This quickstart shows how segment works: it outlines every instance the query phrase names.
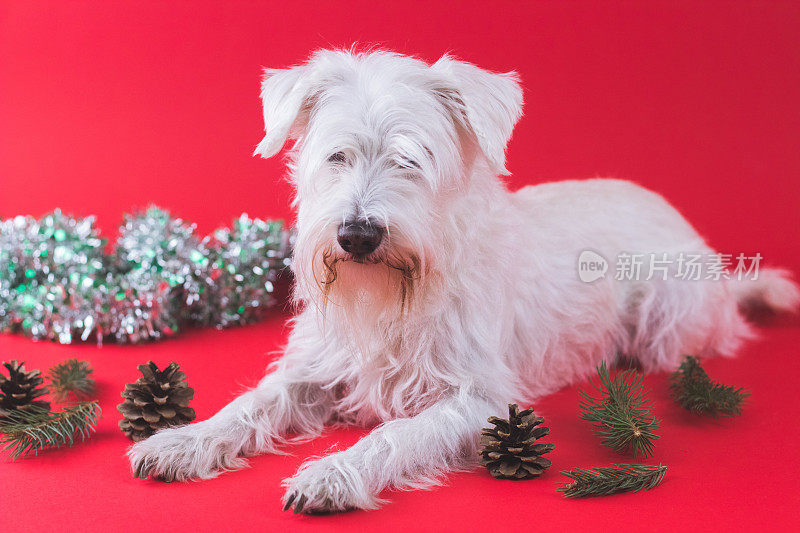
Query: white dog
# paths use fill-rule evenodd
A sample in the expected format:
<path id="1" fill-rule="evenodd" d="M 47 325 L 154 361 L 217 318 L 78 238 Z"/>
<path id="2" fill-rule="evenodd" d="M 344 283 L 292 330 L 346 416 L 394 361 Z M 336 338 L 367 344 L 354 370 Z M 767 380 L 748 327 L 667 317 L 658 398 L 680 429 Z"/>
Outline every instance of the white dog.
<path id="1" fill-rule="evenodd" d="M 160 432 L 130 449 L 129 456 L 136 475 L 171 480 L 211 477 L 246 465 L 243 456 L 278 451 L 287 441 L 319 435 L 327 424 L 353 424 L 378 426 L 350 449 L 306 462 L 285 484 L 284 507 L 304 512 L 374 509 L 382 503 L 379 494 L 384 488 L 421 488 L 438 482 L 447 471 L 472 467 L 476 461 L 479 431 L 489 416 L 502 414 L 509 401 L 525 404 L 593 374 L 597 365 L 625 353 L 647 371 L 674 370 L 684 354 L 731 355 L 751 331 L 736 306 L 752 301 L 780 311 L 796 307 L 800 293 L 783 271 L 762 269 L 757 280 L 616 279 L 611 274 L 587 284 L 578 279 L 577 259 L 588 248 L 608 259 L 626 251 L 662 253 L 713 252 L 686 220 L 660 196 L 628 182 L 612 180 L 567 181 L 508 191 L 497 175 L 506 174 L 504 150 L 522 110 L 522 93 L 516 73 L 496 74 L 446 56 L 431 65 L 414 58 L 383 52 L 319 51 L 302 67 L 266 71 L 262 91 L 266 135 L 255 151 L 264 158 L 278 154 L 287 139 L 295 139 L 290 166 L 298 212 L 294 270 L 299 311 L 284 354 L 257 387 L 241 395 L 209 420 Z"/>

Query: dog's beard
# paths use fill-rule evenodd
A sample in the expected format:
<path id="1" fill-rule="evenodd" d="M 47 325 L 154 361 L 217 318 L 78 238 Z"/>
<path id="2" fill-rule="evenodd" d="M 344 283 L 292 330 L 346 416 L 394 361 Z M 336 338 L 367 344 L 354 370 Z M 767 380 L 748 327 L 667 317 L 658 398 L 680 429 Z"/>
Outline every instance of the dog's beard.
<path id="1" fill-rule="evenodd" d="M 330 245 L 326 245 L 319 248 L 314 255 L 313 267 L 313 285 L 308 304 L 317 306 L 324 330 L 343 337 L 351 344 L 355 356 L 367 359 L 375 346 L 400 341 L 398 335 L 414 303 L 421 279 L 420 275 L 421 265 L 420 256 L 414 253 L 397 253 L 377 254 L 360 261 Z"/>
<path id="2" fill-rule="evenodd" d="M 420 307 L 423 284 L 427 284 L 426 268 L 424 255 L 411 248 L 387 242 L 366 258 L 356 258 L 342 250 L 335 241 L 335 236 L 318 229 L 314 239 L 299 238 L 295 246 L 293 264 L 296 282 L 295 301 L 303 307 L 314 309 L 320 329 L 327 334 L 335 335 L 352 346 L 354 355 L 367 358 L 376 346 L 392 341 L 389 337 L 400 338 L 414 311 Z"/>
<path id="3" fill-rule="evenodd" d="M 321 294 L 321 310 L 324 317 L 331 306 L 335 306 L 347 315 L 364 319 L 370 317 L 374 320 L 401 319 L 410 311 L 420 279 L 421 260 L 418 254 L 411 252 L 394 252 L 373 254 L 363 259 L 357 259 L 336 249 L 334 245 L 327 245 L 318 250 L 319 267 L 315 269 L 315 282 Z"/>

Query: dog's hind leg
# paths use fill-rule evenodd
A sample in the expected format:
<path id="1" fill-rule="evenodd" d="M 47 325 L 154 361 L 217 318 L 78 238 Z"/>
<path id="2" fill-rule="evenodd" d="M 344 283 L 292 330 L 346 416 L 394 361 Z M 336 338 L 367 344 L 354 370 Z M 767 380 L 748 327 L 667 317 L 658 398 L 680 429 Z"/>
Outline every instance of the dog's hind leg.
<path id="1" fill-rule="evenodd" d="M 710 356 L 734 356 L 743 340 L 753 337 L 755 333 L 741 312 L 743 308 L 765 308 L 774 312 L 791 312 L 800 305 L 800 289 L 785 270 L 766 268 L 761 271 L 756 279 L 683 280 L 674 279 L 656 282 L 640 282 L 630 290 L 621 315 L 631 334 L 629 345 L 621 347 L 621 351 L 638 359 L 646 372 L 669 371 L 676 369 L 685 355 Z"/>
<path id="2" fill-rule="evenodd" d="M 622 352 L 638 360 L 646 372 L 671 371 L 676 369 L 685 355 L 708 356 L 731 356 L 735 354 L 742 341 L 754 335 L 737 308 L 737 301 L 724 280 L 715 281 L 709 280 L 687 281 L 673 279 L 659 282 L 640 282 L 630 291 L 626 309 L 623 315 L 631 335 L 628 345 L 621 348 Z"/>

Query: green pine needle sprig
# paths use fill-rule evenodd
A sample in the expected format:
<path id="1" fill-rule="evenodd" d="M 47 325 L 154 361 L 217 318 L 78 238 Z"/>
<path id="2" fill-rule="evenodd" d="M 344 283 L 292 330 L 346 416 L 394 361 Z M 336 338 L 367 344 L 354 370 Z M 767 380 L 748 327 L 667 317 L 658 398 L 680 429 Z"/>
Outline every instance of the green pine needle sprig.
<path id="1" fill-rule="evenodd" d="M 49 374 L 51 385 L 51 392 L 55 400 L 59 402 L 67 401 L 71 393 L 76 399 L 85 400 L 90 398 L 94 395 L 96 388 L 95 382 L 91 377 L 93 370 L 87 361 L 79 361 L 73 358 L 58 364 L 49 369 Z"/>
<path id="2" fill-rule="evenodd" d="M 3 451 L 8 451 L 13 461 L 32 452 L 36 454 L 42 449 L 52 447 L 71 446 L 78 434 L 84 440 L 95 430 L 96 424 L 101 416 L 101 410 L 97 401 L 90 401 L 77 404 L 67 407 L 62 411 L 54 413 L 47 410 L 15 410 L 0 423 L 0 445 Z"/>
<path id="3" fill-rule="evenodd" d="M 645 457 L 652 455 L 654 450 L 654 440 L 661 438 L 655 433 L 659 426 L 658 419 L 651 414 L 652 403 L 647 399 L 642 387 L 643 375 L 632 369 L 616 373 L 612 379 L 604 361 L 598 368 L 599 384 L 591 383 L 599 393 L 599 397 L 594 397 L 582 390 L 579 391 L 581 398 L 580 407 L 583 411 L 580 418 L 594 423 L 595 434 L 601 438 L 602 444 L 622 453 L 630 452 L 634 457 L 639 454 Z"/>
<path id="4" fill-rule="evenodd" d="M 699 359 L 693 356 L 687 356 L 678 369 L 672 374 L 670 380 L 670 388 L 673 396 L 679 405 L 695 414 L 708 415 L 717 418 L 721 416 L 728 417 L 733 417 L 741 414 L 743 405 L 750 394 L 744 388 L 725 385 L 712 381 L 701 365 Z"/>
<path id="5" fill-rule="evenodd" d="M 641 490 L 649 490 L 660 484 L 664 477 L 667 467 L 638 464 L 614 464 L 613 467 L 599 467 L 592 469 L 577 469 L 570 471 L 561 471 L 562 474 L 572 479 L 572 481 L 564 484 L 558 489 L 565 497 L 577 498 L 608 495 L 623 492 L 637 492 Z"/>

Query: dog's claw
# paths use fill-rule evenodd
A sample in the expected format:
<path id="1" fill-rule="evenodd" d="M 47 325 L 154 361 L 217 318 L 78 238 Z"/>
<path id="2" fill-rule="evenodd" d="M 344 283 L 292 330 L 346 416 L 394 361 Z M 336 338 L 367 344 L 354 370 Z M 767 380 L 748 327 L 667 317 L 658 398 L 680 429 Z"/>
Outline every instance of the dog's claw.
<path id="1" fill-rule="evenodd" d="M 305 504 L 307 500 L 307 498 L 305 494 L 301 494 L 301 495 L 295 504 L 294 510 L 294 514 L 296 514 L 301 513 Z"/>
<path id="2" fill-rule="evenodd" d="M 140 478 L 144 480 L 147 479 L 148 475 L 150 469 L 147 460 L 143 460 L 139 462 L 134 473 L 134 478 Z"/>
<path id="3" fill-rule="evenodd" d="M 285 511 L 289 509 L 296 496 L 296 493 L 291 493 L 293 494 L 289 495 L 284 505 L 282 510 Z"/>
<path id="4" fill-rule="evenodd" d="M 146 459 L 144 459 L 138 462 L 133 474 L 133 478 L 139 478 L 143 480 L 147 480 L 150 474 L 153 469 L 150 462 Z M 152 480 L 168 483 L 175 481 L 175 476 L 171 474 L 160 473 L 152 475 Z"/>
<path id="5" fill-rule="evenodd" d="M 153 471 L 153 466 L 149 460 L 143 460 L 142 464 L 139 477 L 143 480 L 147 480 L 150 476 L 152 469 Z"/>

